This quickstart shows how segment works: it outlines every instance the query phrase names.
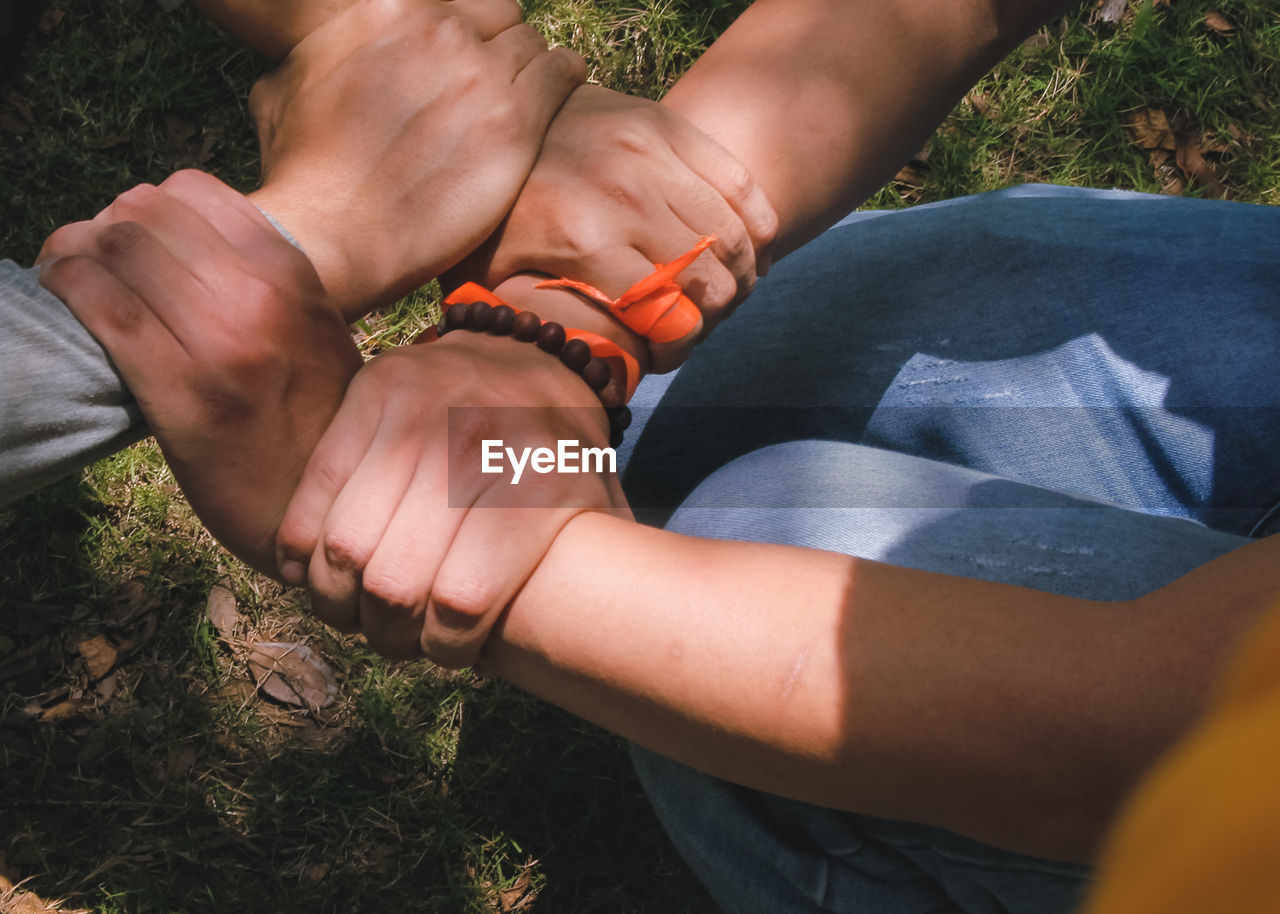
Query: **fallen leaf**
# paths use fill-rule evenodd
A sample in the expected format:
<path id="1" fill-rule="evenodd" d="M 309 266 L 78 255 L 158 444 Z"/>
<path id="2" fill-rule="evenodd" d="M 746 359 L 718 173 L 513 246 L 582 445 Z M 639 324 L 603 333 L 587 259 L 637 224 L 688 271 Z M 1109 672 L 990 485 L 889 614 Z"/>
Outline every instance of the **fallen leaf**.
<path id="1" fill-rule="evenodd" d="M 499 891 L 500 906 L 503 914 L 523 908 L 530 904 L 537 894 L 529 892 L 531 881 L 528 869 L 524 869 L 510 887 Z"/>
<path id="2" fill-rule="evenodd" d="M 211 588 L 207 600 L 206 615 L 223 640 L 228 642 L 232 640 L 238 618 L 238 610 L 235 595 L 228 587 L 226 583 L 220 581 Z"/>
<path id="3" fill-rule="evenodd" d="M 194 745 L 185 742 L 171 749 L 161 769 L 157 772 L 159 780 L 164 783 L 173 782 L 186 775 L 194 766 L 198 758 L 198 753 Z"/>
<path id="4" fill-rule="evenodd" d="M 967 95 L 966 97 L 970 104 L 978 114 L 984 117 L 995 117 L 997 110 L 984 93 L 974 93 Z"/>
<path id="5" fill-rule="evenodd" d="M 99 699 L 104 701 L 110 699 L 114 694 L 118 687 L 118 679 L 117 674 L 112 673 L 101 680 L 95 687 L 95 691 Z"/>
<path id="6" fill-rule="evenodd" d="M 1236 33 L 1236 28 L 1234 24 L 1224 16 L 1221 12 L 1214 10 L 1206 14 L 1204 22 L 1207 27 L 1217 34 L 1226 37 L 1234 37 Z"/>
<path id="7" fill-rule="evenodd" d="M 1186 185 L 1185 177 L 1177 167 L 1172 153 L 1163 149 L 1150 150 L 1149 157 L 1157 177 L 1161 182 L 1161 193 L 1167 195 L 1180 195 L 1184 192 Z"/>
<path id="8" fill-rule="evenodd" d="M 922 164 L 927 163 L 932 151 L 932 141 L 927 139 L 923 146 L 910 158 L 909 162 Z"/>
<path id="9" fill-rule="evenodd" d="M 1127 7 L 1127 0 L 1100 0 L 1097 20 L 1106 24 L 1114 26 L 1120 22 Z"/>
<path id="10" fill-rule="evenodd" d="M 299 643 L 271 642 L 260 642 L 250 645 L 248 665 L 258 687 L 269 696 L 283 703 L 315 710 L 327 707 L 335 700 L 337 692 L 336 681 L 328 664 L 307 646 Z"/>
<path id="11" fill-rule="evenodd" d="M 1228 194 L 1227 189 L 1211 165 L 1204 159 L 1194 136 L 1180 131 L 1176 136 L 1177 144 L 1175 159 L 1177 166 L 1188 178 L 1192 179 L 1205 188 L 1209 196 L 1215 199 L 1225 199 Z"/>
<path id="12" fill-rule="evenodd" d="M 43 34 L 49 34 L 62 22 L 66 15 L 65 10 L 55 9 L 48 9 L 41 16 L 37 24 L 37 29 Z"/>
<path id="13" fill-rule="evenodd" d="M 1042 49 L 1053 45 L 1053 39 L 1048 33 L 1046 29 L 1041 29 L 1024 41 L 1021 47 L 1028 51 L 1033 51 Z"/>
<path id="14" fill-rule="evenodd" d="M 1134 113 L 1126 126 L 1134 142 L 1145 149 L 1163 149 L 1171 152 L 1176 150 L 1176 141 L 1166 113 L 1159 108 L 1146 108 Z"/>
<path id="15" fill-rule="evenodd" d="M 83 658 L 91 678 L 95 680 L 102 678 L 114 667 L 119 658 L 119 651 L 104 635 L 96 635 L 79 643 L 77 649 Z"/>

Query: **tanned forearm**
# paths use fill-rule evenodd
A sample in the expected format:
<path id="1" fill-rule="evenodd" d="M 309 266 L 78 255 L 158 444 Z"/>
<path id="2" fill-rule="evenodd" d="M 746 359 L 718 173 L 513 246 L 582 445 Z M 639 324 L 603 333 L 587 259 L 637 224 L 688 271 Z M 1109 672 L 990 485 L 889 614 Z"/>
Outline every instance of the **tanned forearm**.
<path id="1" fill-rule="evenodd" d="M 1088 860 L 1120 800 L 1135 780 L 1201 710 L 1207 691 L 1240 635 L 1280 591 L 1274 545 L 1263 543 L 1228 555 L 1151 595 L 1131 602 L 1102 603 L 889 566 L 831 553 L 770 545 L 693 539 L 589 513 L 570 522 L 486 645 L 486 669 L 655 751 L 736 782 L 825 806 L 939 825 L 1012 850 L 1064 859 Z"/>
<path id="2" fill-rule="evenodd" d="M 772 251 L 775 259 L 803 244 L 848 212 L 886 182 L 919 147 L 969 87 L 1035 28 L 1070 6 L 1069 0 L 762 0 L 757 0 L 692 67 L 663 100 L 734 154 L 754 176 L 778 212 L 781 227 Z"/>
<path id="3" fill-rule="evenodd" d="M 284 59 L 295 44 L 316 27 L 351 4 L 354 0 L 235 0 L 189 0 L 193 7 L 267 59 L 277 61 Z"/>

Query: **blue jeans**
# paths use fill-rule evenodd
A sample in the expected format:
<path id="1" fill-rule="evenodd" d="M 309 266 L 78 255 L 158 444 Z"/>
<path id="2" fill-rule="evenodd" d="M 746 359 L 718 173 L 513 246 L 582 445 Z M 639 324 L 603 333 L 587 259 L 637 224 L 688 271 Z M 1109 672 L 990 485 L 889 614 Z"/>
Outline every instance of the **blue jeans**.
<path id="1" fill-rule="evenodd" d="M 626 446 L 624 484 L 640 516 L 689 534 L 806 545 L 898 564 L 1096 599 L 1125 599 L 1153 589 L 1277 526 L 1280 488 L 1276 415 L 1280 391 L 1280 209 L 1109 192 L 1030 186 L 891 213 L 857 213 L 775 267 L 748 302 L 677 374 L 646 380 L 636 398 L 637 425 Z M 672 838 L 726 912 L 1064 912 L 1072 909 L 1089 874 L 1085 868 L 1004 852 L 943 830 L 827 810 L 740 788 L 637 749 L 636 769 Z M 1172 226 L 1193 236 L 1187 244 L 1170 243 Z"/>

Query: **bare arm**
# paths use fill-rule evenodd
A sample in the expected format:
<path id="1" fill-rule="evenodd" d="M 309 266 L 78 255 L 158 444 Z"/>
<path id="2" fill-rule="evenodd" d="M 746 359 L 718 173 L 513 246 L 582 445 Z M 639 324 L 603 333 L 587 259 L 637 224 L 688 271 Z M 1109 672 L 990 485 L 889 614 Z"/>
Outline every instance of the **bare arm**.
<path id="1" fill-rule="evenodd" d="M 268 59 L 274 61 L 282 60 L 303 37 L 333 16 L 350 6 L 354 0 L 245 0 L 190 0 L 191 6 Z"/>
<path id="2" fill-rule="evenodd" d="M 1070 0 L 780 0 L 757 0 L 693 66 L 663 100 L 735 155 L 755 177 L 777 211 L 781 223 L 773 251 L 775 259 L 799 246 L 847 213 L 889 179 L 941 121 L 966 90 L 1034 28 L 1070 7 Z"/>
<path id="3" fill-rule="evenodd" d="M 582 515 L 566 527 L 485 647 L 488 670 L 656 751 L 733 781 L 818 804 L 939 825 L 1006 848 L 1057 858 L 1088 859 L 1124 792 L 1200 711 L 1208 688 L 1240 635 L 1280 590 L 1276 542 L 1262 542 L 1214 561 L 1159 591 L 1128 603 L 1101 603 L 889 566 L 830 553 L 779 546 L 687 538 L 598 515 Z"/>
<path id="4" fill-rule="evenodd" d="M 662 102 L 713 139 L 741 163 L 776 211 L 778 222 L 767 256 L 775 260 L 803 244 L 847 213 L 891 177 L 919 146 L 968 88 L 1033 29 L 1070 6 L 1069 0 L 802 0 L 757 0 L 677 83 Z M 567 292 L 531 290 L 532 280 L 518 275 L 497 289 L 511 301 L 566 322 L 591 321 L 595 308 Z M 632 350 L 644 351 L 624 330 L 601 329 Z M 607 285 L 601 277 L 588 277 L 602 287 Z"/>

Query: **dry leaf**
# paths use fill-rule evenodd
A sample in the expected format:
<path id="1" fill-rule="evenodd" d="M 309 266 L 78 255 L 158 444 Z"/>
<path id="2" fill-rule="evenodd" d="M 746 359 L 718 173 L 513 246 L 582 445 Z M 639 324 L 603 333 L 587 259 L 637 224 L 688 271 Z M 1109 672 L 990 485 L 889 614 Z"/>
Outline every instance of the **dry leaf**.
<path id="1" fill-rule="evenodd" d="M 1173 154 L 1163 149 L 1154 149 L 1149 152 L 1149 157 L 1157 177 L 1161 182 L 1161 193 L 1168 195 L 1181 195 L 1185 190 L 1186 182 L 1182 172 L 1177 168 Z"/>
<path id="2" fill-rule="evenodd" d="M 1097 20 L 1106 24 L 1114 26 L 1120 22 L 1127 7 L 1127 0 L 1100 0 Z"/>
<path id="3" fill-rule="evenodd" d="M 983 93 L 971 93 L 965 97 L 977 113 L 981 116 L 991 118 L 995 117 L 997 113 L 997 109 Z"/>
<path id="4" fill-rule="evenodd" d="M 909 162 L 922 164 L 927 163 L 932 151 L 932 140 L 926 140 L 922 147 L 910 158 Z"/>
<path id="5" fill-rule="evenodd" d="M 1228 193 L 1227 189 L 1211 165 L 1204 159 L 1195 139 L 1189 134 L 1177 133 L 1177 145 L 1175 160 L 1178 168 L 1189 178 L 1193 179 L 1205 188 L 1209 196 L 1218 199 L 1225 199 Z"/>
<path id="6" fill-rule="evenodd" d="M 66 15 L 65 10 L 55 9 L 49 9 L 42 14 L 37 25 L 37 29 L 43 34 L 50 34 L 62 21 Z"/>
<path id="7" fill-rule="evenodd" d="M 269 696 L 283 703 L 315 710 L 327 707 L 336 699 L 337 683 L 327 663 L 308 647 L 299 643 L 260 642 L 250 645 L 248 665 L 258 687 Z"/>
<path id="8" fill-rule="evenodd" d="M 1037 32 L 1025 40 L 1022 44 L 1023 49 L 1029 51 L 1034 51 L 1049 47 L 1053 44 L 1054 40 L 1045 28 Z"/>
<path id="9" fill-rule="evenodd" d="M 1172 152 L 1176 150 L 1176 141 L 1165 111 L 1157 108 L 1146 108 L 1135 113 L 1130 119 L 1126 126 L 1134 142 L 1145 149 L 1162 149 Z"/>
<path id="10" fill-rule="evenodd" d="M 161 769 L 157 772 L 158 778 L 161 782 L 168 783 L 183 777 L 193 768 L 198 758 L 198 753 L 194 745 L 185 742 L 171 749 Z"/>
<path id="11" fill-rule="evenodd" d="M 531 881 L 528 869 L 524 869 L 511 887 L 499 891 L 499 898 L 501 910 L 503 914 L 525 908 L 536 898 L 536 893 L 528 893 Z"/>
<path id="12" fill-rule="evenodd" d="M 1236 26 L 1220 12 L 1215 10 L 1206 14 L 1204 22 L 1207 27 L 1216 33 L 1224 37 L 1233 37 L 1236 33 Z"/>
<path id="13" fill-rule="evenodd" d="M 115 646 L 110 643 L 105 636 L 98 635 L 81 642 L 76 648 L 84 659 L 91 678 L 95 680 L 102 678 L 114 667 L 119 657 L 119 652 Z"/>
<path id="14" fill-rule="evenodd" d="M 209 620 L 224 641 L 232 641 L 238 616 L 238 610 L 235 595 L 228 587 L 226 583 L 221 581 L 213 586 L 208 594 L 206 613 Z"/>

